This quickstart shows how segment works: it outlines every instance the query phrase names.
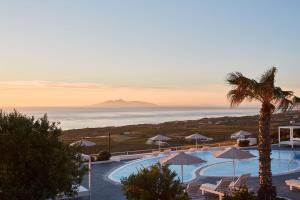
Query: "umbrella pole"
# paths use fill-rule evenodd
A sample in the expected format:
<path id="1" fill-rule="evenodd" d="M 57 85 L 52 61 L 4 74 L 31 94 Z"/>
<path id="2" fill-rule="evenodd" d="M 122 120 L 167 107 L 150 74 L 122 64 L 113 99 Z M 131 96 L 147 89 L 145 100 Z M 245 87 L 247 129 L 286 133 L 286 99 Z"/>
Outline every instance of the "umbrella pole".
<path id="1" fill-rule="evenodd" d="M 198 146 L 197 137 L 196 140 L 196 150 L 198 150 Z"/>
<path id="2" fill-rule="evenodd" d="M 160 151 L 160 145 L 161 141 L 158 141 L 159 145 L 158 143 L 159 149 L 159 153 Z"/>
<path id="3" fill-rule="evenodd" d="M 181 165 L 181 178 L 183 184 L 183 165 Z"/>
<path id="4" fill-rule="evenodd" d="M 233 159 L 233 186 L 235 186 L 235 159 Z"/>
<path id="5" fill-rule="evenodd" d="M 89 156 L 89 199 L 91 199 L 91 156 Z"/>

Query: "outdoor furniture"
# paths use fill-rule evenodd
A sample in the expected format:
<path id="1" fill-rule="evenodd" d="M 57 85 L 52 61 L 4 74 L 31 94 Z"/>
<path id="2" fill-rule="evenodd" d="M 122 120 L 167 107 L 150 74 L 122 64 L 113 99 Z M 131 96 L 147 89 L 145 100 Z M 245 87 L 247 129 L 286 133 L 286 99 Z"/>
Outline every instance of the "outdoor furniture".
<path id="1" fill-rule="evenodd" d="M 206 192 L 218 195 L 219 196 L 219 200 L 222 200 L 225 194 L 225 192 L 228 192 L 229 190 L 229 186 L 231 182 L 231 179 L 229 178 L 223 178 L 215 184 L 206 183 L 201 185 L 199 189 L 202 193 L 203 196 L 205 193 Z"/>
<path id="2" fill-rule="evenodd" d="M 190 148 L 189 147 L 188 152 L 194 152 L 198 149 L 194 148 Z"/>
<path id="3" fill-rule="evenodd" d="M 300 126 L 298 125 L 292 125 L 288 126 L 279 126 L 278 129 L 278 142 L 279 148 L 281 144 L 284 145 L 290 145 L 293 149 L 294 145 L 300 145 L 300 138 L 295 138 L 294 135 L 294 130 L 299 129 L 300 129 Z M 289 131 L 289 140 L 287 141 L 281 141 L 281 129 L 288 129 Z"/>
<path id="4" fill-rule="evenodd" d="M 90 191 L 86 188 L 81 185 L 79 185 L 76 191 L 78 193 L 75 195 L 75 199 L 76 198 L 88 197 L 90 195 Z M 70 197 L 65 195 L 66 194 L 61 193 L 63 194 L 59 194 L 57 197 L 57 199 L 65 200 L 70 199 Z"/>
<path id="5" fill-rule="evenodd" d="M 150 154 L 153 156 L 157 156 L 162 152 L 158 151 L 154 151 Z"/>
<path id="6" fill-rule="evenodd" d="M 201 149 L 201 151 L 207 151 L 211 149 L 211 147 L 209 146 L 203 146 Z"/>
<path id="7" fill-rule="evenodd" d="M 162 152 L 164 153 L 162 154 L 167 155 L 171 154 L 171 149 L 167 149 Z"/>
<path id="8" fill-rule="evenodd" d="M 300 189 L 300 180 L 298 179 L 289 179 L 291 180 L 286 180 L 285 182 L 290 188 L 291 191 L 293 188 L 294 187 Z"/>
<path id="9" fill-rule="evenodd" d="M 239 177 L 235 182 L 232 181 L 229 186 L 229 189 L 232 190 L 241 188 L 243 186 L 247 186 L 247 184 L 248 180 L 251 175 L 249 172 L 248 174 L 244 174 Z"/>
<path id="10" fill-rule="evenodd" d="M 250 146 L 257 145 L 257 138 L 248 138 L 249 142 L 249 144 Z"/>
<path id="11" fill-rule="evenodd" d="M 201 194 L 199 192 L 199 188 L 201 185 L 202 184 L 196 181 L 194 181 L 192 182 L 187 185 L 185 190 L 188 194 L 191 199 L 199 199 Z"/>

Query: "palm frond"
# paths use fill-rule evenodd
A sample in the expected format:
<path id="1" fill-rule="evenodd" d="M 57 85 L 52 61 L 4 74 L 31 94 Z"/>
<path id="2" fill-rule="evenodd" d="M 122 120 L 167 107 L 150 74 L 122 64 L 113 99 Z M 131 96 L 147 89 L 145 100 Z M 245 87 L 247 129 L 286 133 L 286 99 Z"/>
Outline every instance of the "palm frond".
<path id="1" fill-rule="evenodd" d="M 292 99 L 293 104 L 292 108 L 296 108 L 300 107 L 300 98 L 296 96 L 295 95 Z"/>
<path id="2" fill-rule="evenodd" d="M 242 73 L 239 72 L 229 73 L 226 80 L 228 84 L 232 86 L 237 87 L 240 89 L 247 89 L 251 90 L 257 83 L 254 79 L 250 79 L 244 76 Z"/>
<path id="3" fill-rule="evenodd" d="M 293 105 L 293 101 L 287 98 L 281 98 L 278 102 L 278 104 L 277 109 L 283 112 L 287 111 L 288 110 L 292 109 Z"/>
<path id="4" fill-rule="evenodd" d="M 254 94 L 249 90 L 245 90 L 233 89 L 228 92 L 227 97 L 230 101 L 231 107 L 237 106 L 240 105 L 246 98 L 250 103 L 254 98 Z"/>
<path id="5" fill-rule="evenodd" d="M 272 67 L 272 68 L 266 71 L 261 77 L 259 81 L 261 83 L 266 83 L 272 85 L 274 85 L 276 72 L 277 72 L 277 68 L 276 67 Z"/>
<path id="6" fill-rule="evenodd" d="M 283 90 L 279 87 L 275 87 L 273 90 L 273 97 L 272 101 L 275 101 L 276 103 L 281 101 L 282 99 L 286 98 L 288 99 L 292 98 L 294 93 L 291 91 L 285 91 Z"/>

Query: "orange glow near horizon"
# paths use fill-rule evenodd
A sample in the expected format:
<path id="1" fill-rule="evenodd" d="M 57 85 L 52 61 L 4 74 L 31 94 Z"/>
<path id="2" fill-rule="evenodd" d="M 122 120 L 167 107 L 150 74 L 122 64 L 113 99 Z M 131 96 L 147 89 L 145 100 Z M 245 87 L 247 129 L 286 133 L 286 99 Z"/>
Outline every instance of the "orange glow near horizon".
<path id="1" fill-rule="evenodd" d="M 0 103 L 1 107 L 55 106 L 86 106 L 95 104 L 112 99 L 122 99 L 132 101 L 143 101 L 153 103 L 162 106 L 229 106 L 229 102 L 226 98 L 226 93 L 231 88 L 225 85 L 211 85 L 194 88 L 162 88 L 140 87 L 124 87 L 110 86 L 93 83 L 74 83 L 56 82 L 34 81 L 18 82 L 0 82 L 0 90 L 1 94 Z M 296 94 L 300 94 L 300 89 L 295 89 Z"/>
<path id="2" fill-rule="evenodd" d="M 39 81 L 30 81 L 28 82 L 1 82 L 0 87 L 1 95 L 0 102 L 1 106 L 10 107 L 37 106 L 83 106 L 96 104 L 111 99 L 123 99 L 127 100 L 151 102 L 163 106 L 199 106 L 228 105 L 226 98 L 227 87 L 219 85 L 213 85 L 202 87 L 189 89 L 175 88 L 127 87 L 121 87 L 109 86 L 91 83 L 62 83 Z"/>

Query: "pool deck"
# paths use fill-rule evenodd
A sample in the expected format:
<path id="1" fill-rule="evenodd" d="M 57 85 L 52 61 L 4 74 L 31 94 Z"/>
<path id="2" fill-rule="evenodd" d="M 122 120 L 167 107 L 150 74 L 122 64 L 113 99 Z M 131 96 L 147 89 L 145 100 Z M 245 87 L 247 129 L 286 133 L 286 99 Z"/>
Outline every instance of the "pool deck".
<path id="1" fill-rule="evenodd" d="M 107 177 L 113 170 L 126 163 L 125 161 L 121 161 L 117 162 L 114 162 L 92 165 L 92 181 L 91 200 L 124 200 L 126 199 L 121 190 L 121 185 L 110 181 Z M 300 175 L 300 171 L 299 171 L 288 174 L 273 176 L 273 184 L 276 186 L 278 195 L 289 199 L 294 200 L 300 199 L 300 190 L 294 189 L 290 191 L 288 186 L 285 184 L 285 180 L 292 179 L 297 179 Z M 211 183 L 215 184 L 221 177 L 204 177 L 200 176 L 196 178 L 196 182 L 203 183 Z M 251 177 L 249 180 L 249 188 L 254 191 L 257 191 L 259 185 L 257 177 Z M 200 195 L 197 199 L 202 200 L 215 200 L 219 198 L 214 195 L 205 194 L 204 196 Z M 278 150 L 293 150 L 289 147 L 279 147 L 274 145 L 271 149 Z M 83 181 L 83 186 L 87 187 L 87 177 L 85 177 Z M 89 200 L 89 197 L 82 197 L 78 200 Z M 296 151 L 300 151 L 300 147 L 292 149 Z"/>

